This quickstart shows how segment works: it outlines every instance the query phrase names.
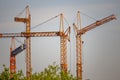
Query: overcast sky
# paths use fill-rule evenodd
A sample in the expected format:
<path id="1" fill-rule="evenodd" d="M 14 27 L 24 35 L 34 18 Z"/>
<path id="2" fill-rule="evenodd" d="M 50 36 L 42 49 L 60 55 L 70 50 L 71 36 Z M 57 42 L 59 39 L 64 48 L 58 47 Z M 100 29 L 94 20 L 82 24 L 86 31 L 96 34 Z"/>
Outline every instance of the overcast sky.
<path id="1" fill-rule="evenodd" d="M 28 4 L 30 8 L 31 18 L 31 27 L 35 27 L 34 26 L 47 20 L 50 18 L 60 14 L 61 13 L 63 13 L 66 20 L 64 26 L 65 24 L 65 30 L 69 25 L 72 28 L 71 41 L 68 45 L 68 63 L 69 69 L 74 76 L 76 74 L 75 45 L 75 37 L 74 33 L 73 26 L 72 27 L 73 22 L 76 22 L 76 17 L 77 11 L 79 11 L 88 15 L 93 18 L 98 19 L 98 20 L 103 18 L 112 14 L 116 14 L 117 20 L 114 20 L 100 26 L 90 31 L 83 35 L 83 42 L 84 40 L 83 49 L 83 77 L 84 79 L 97 80 L 119 80 L 120 76 L 120 45 L 120 35 L 119 37 L 120 31 L 120 1 L 118 0 L 65 0 L 15 0 L 0 0 L 0 33 L 11 32 L 21 32 L 25 30 L 25 24 L 21 23 L 14 22 L 14 17 L 18 15 Z M 32 64 L 33 72 L 35 72 L 42 71 L 46 66 L 55 62 L 58 64 L 60 63 L 60 42 L 59 37 L 41 37 L 39 38 L 32 38 L 31 46 L 32 50 Z M 9 49 L 11 44 L 11 39 L 9 38 L 5 39 L 1 38 L 0 41 L 0 73 L 2 69 L 2 65 L 5 64 L 8 68 L 9 66 L 9 57 L 10 53 Z M 59 31 L 60 23 L 59 25 L 60 18 L 58 17 L 47 23 L 36 28 L 31 30 L 32 31 Z M 17 70 L 22 69 L 25 73 L 25 51 L 17 55 Z M 94 22 L 95 22 L 95 20 L 88 17 L 81 13 L 82 27 L 84 27 Z M 22 42 L 24 43 L 24 38 L 16 38 L 18 39 Z M 22 44 L 16 41 L 16 47 L 20 45 Z"/>

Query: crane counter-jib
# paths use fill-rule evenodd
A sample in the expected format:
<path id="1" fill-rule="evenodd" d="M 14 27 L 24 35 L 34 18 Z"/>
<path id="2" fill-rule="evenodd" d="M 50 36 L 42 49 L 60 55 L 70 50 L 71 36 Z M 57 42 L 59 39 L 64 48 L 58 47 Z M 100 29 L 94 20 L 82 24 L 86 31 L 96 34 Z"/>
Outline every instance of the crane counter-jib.
<path id="1" fill-rule="evenodd" d="M 50 36 L 48 37 L 53 36 L 59 36 L 60 34 L 60 32 L 31 32 L 29 33 L 23 32 L 19 33 L 0 33 L 0 38 L 4 38 L 17 37 L 45 37 Z"/>

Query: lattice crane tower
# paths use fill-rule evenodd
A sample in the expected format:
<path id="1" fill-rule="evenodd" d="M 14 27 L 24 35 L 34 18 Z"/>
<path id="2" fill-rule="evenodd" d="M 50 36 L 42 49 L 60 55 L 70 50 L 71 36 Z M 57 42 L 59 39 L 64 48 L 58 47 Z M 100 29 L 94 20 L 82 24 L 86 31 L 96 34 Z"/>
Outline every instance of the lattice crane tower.
<path id="1" fill-rule="evenodd" d="M 94 23 L 92 23 L 92 24 L 87 26 L 83 28 L 79 28 L 79 25 L 76 25 L 74 22 L 73 25 L 76 32 L 76 64 L 77 68 L 76 66 L 77 72 L 76 70 L 77 78 L 80 80 L 82 80 L 82 35 L 90 30 L 95 28 L 99 26 L 112 20 L 116 19 L 115 15 L 111 15 L 107 17 L 100 20 L 98 20 Z M 80 13 L 78 10 L 77 17 L 78 23 L 76 23 L 81 25 L 80 17 Z"/>

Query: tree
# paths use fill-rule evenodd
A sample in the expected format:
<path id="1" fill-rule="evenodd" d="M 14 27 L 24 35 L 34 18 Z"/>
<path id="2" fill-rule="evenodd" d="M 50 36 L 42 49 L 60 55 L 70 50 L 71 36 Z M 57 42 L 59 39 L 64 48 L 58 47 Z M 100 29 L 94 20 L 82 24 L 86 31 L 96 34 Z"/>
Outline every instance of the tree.
<path id="1" fill-rule="evenodd" d="M 34 73 L 30 76 L 31 80 L 77 80 L 77 78 L 72 76 L 70 73 L 71 72 L 67 72 L 61 71 L 60 67 L 54 63 L 52 64 L 54 65 L 50 65 L 41 72 L 36 72 Z M 7 69 L 5 65 L 3 65 L 3 69 L 4 68 L 2 72 L 1 74 L 0 72 L 0 80 L 28 80 L 28 78 L 24 76 L 23 72 L 21 71 L 23 70 L 19 70 L 17 73 L 13 74 L 13 76 L 11 79 L 10 75 L 10 71 L 8 67 Z"/>

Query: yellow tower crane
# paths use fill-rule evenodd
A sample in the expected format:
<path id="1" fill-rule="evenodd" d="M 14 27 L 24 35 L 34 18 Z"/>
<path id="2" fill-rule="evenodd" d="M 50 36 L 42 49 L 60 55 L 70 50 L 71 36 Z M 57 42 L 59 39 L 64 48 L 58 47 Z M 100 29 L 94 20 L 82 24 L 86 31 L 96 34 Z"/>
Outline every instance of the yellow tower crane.
<path id="1" fill-rule="evenodd" d="M 112 20 L 116 19 L 115 15 L 111 15 L 107 17 L 100 20 L 98 20 L 94 23 L 92 23 L 92 24 L 87 26 L 83 28 L 79 28 L 79 26 L 74 23 L 73 24 L 74 28 L 76 32 L 76 64 L 77 68 L 76 66 L 77 72 L 76 70 L 77 78 L 80 80 L 82 80 L 82 35 L 88 31 L 97 27 Z M 80 21 L 80 13 L 78 10 L 77 17 L 78 17 L 78 21 Z M 81 21 L 80 24 L 81 26 Z"/>
<path id="2" fill-rule="evenodd" d="M 5 38 L 20 37 L 25 37 L 26 39 L 26 40 L 25 44 L 22 45 L 15 50 L 19 50 L 20 49 L 21 51 L 15 51 L 14 49 L 13 53 L 15 53 L 12 55 L 16 55 L 24 49 L 26 49 L 26 76 L 29 78 L 31 74 L 31 37 L 47 37 L 60 36 L 60 60 L 61 70 L 65 70 L 63 71 L 67 72 L 67 40 L 69 40 L 70 28 L 69 26 L 65 32 L 64 29 L 64 22 L 63 24 L 64 20 L 63 22 L 64 17 L 62 13 L 60 15 L 60 31 L 44 32 L 31 32 L 30 23 L 31 25 L 31 18 L 29 8 L 27 5 L 26 10 L 26 18 L 23 18 L 15 17 L 15 21 L 18 22 L 22 22 L 26 24 L 26 32 L 16 33 L 0 33 L 0 38 Z M 22 50 L 21 46 L 25 46 L 24 47 Z M 59 16 L 55 16 L 55 18 L 57 17 Z"/>

